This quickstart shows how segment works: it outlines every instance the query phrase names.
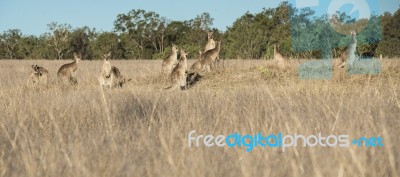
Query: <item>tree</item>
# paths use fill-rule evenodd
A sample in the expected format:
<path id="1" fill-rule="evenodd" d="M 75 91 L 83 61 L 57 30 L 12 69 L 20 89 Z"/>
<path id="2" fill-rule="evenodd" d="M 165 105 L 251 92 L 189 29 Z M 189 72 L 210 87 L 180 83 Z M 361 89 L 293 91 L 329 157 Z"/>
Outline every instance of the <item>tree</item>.
<path id="1" fill-rule="evenodd" d="M 2 33 L 0 40 L 1 44 L 1 48 L 3 49 L 4 57 L 6 57 L 9 59 L 13 59 L 17 58 L 18 46 L 19 43 L 22 36 L 21 31 L 18 29 L 11 29 Z"/>
<path id="2" fill-rule="evenodd" d="M 185 36 L 188 43 L 189 42 L 195 46 L 204 46 L 207 42 L 207 32 L 211 30 L 211 26 L 213 25 L 213 20 L 214 20 L 210 15 L 209 13 L 203 13 L 199 15 L 198 15 L 193 19 L 188 20 L 183 22 L 185 25 L 189 27 L 189 29 L 187 35 Z"/>
<path id="3" fill-rule="evenodd" d="M 229 27 L 225 35 L 226 42 L 224 46 L 227 51 L 224 53 L 230 58 L 248 58 L 252 59 L 257 58 L 269 58 L 272 54 L 272 44 L 278 44 L 285 49 L 284 53 L 289 53 L 290 46 L 289 40 L 290 42 L 289 14 L 292 13 L 293 9 L 286 1 L 274 9 L 264 9 L 261 13 L 252 14 L 248 12 L 244 15 L 235 21 L 232 27 Z"/>
<path id="4" fill-rule="evenodd" d="M 97 38 L 95 46 L 95 52 L 96 50 L 95 57 L 97 58 L 101 58 L 103 53 L 104 54 L 110 52 L 111 52 L 111 58 L 121 58 L 120 45 L 120 41 L 119 36 L 114 33 L 108 32 L 104 32 L 100 34 L 99 34 Z"/>
<path id="5" fill-rule="evenodd" d="M 64 55 L 65 55 L 70 52 L 70 44 L 71 26 L 67 24 L 59 24 L 56 22 L 50 22 L 52 23 L 48 24 L 48 28 L 50 31 L 50 33 L 47 33 L 48 39 L 48 43 L 57 53 L 57 58 L 59 59 L 63 59 Z"/>
<path id="6" fill-rule="evenodd" d="M 92 58 L 93 52 L 91 46 L 91 41 L 95 40 L 96 34 L 97 36 L 95 29 L 90 29 L 89 27 L 85 26 L 84 27 L 78 28 L 77 28 L 71 33 L 70 40 L 71 51 L 72 51 L 81 55 L 82 57 L 82 59 L 91 58 Z"/>
<path id="7" fill-rule="evenodd" d="M 158 53 L 163 52 L 164 50 L 165 30 L 168 23 L 165 17 L 160 17 L 158 13 L 152 12 L 147 12 L 143 10 L 139 9 L 137 10 L 132 10 L 126 14 L 119 14 L 116 19 L 114 23 L 114 27 L 116 32 L 121 33 L 127 33 L 130 38 L 135 45 L 140 48 L 142 56 L 145 55 L 144 57 L 150 57 L 152 56 L 147 54 L 153 52 L 145 50 L 153 50 Z"/>

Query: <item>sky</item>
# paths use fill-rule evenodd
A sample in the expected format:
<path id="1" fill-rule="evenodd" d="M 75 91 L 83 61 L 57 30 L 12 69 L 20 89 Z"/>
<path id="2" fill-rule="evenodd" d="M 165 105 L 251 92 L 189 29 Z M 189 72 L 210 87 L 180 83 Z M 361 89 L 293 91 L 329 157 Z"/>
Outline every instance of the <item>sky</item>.
<path id="1" fill-rule="evenodd" d="M 214 19 L 213 27 L 225 31 L 227 27 L 232 25 L 235 20 L 247 12 L 254 13 L 260 12 L 264 8 L 273 8 L 279 5 L 282 0 L 67 0 L 0 0 L 0 33 L 9 29 L 20 29 L 24 35 L 39 35 L 48 31 L 47 26 L 50 22 L 66 23 L 75 28 L 77 27 L 88 26 L 91 28 L 95 28 L 99 31 L 112 31 L 114 22 L 118 14 L 126 13 L 133 9 L 143 9 L 147 11 L 153 11 L 171 20 L 187 20 L 192 19 L 204 12 L 208 12 Z M 386 11 L 393 13 L 400 7 L 400 0 L 333 0 L 337 2 L 361 1 L 376 2 L 380 4 L 372 6 L 379 6 L 379 15 Z M 289 0 L 289 2 L 293 1 L 300 5 L 317 3 L 315 10 L 319 13 L 327 12 L 328 7 L 327 0 Z M 350 6 L 347 10 L 352 10 Z M 359 11 L 354 13 L 361 13 Z"/>

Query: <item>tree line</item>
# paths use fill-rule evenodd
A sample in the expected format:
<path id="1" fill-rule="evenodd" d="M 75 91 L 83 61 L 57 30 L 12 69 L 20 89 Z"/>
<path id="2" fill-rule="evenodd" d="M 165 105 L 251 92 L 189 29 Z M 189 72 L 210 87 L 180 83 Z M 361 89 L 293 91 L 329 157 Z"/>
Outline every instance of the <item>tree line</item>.
<path id="1" fill-rule="evenodd" d="M 217 40 L 222 40 L 222 49 L 220 58 L 265 59 L 273 58 L 273 45 L 278 44 L 282 54 L 291 58 L 320 58 L 322 54 L 318 47 L 325 37 L 332 49 L 333 57 L 337 57 L 346 44 L 346 38 L 341 37 L 341 33 L 332 33 L 332 30 L 341 30 L 331 28 L 332 22 L 327 15 L 315 16 L 315 12 L 310 9 L 296 9 L 287 2 L 282 2 L 277 8 L 265 8 L 259 13 L 246 13 L 239 18 L 224 32 L 212 27 L 214 19 L 207 13 L 200 14 L 193 19 L 182 21 L 173 21 L 161 16 L 155 12 L 150 12 L 140 9 L 135 9 L 123 14 L 117 15 L 113 31 L 109 32 L 98 31 L 87 26 L 75 28 L 68 24 L 53 22 L 47 25 L 48 31 L 41 35 L 23 35 L 19 29 L 10 29 L 0 34 L 0 59 L 61 59 L 72 58 L 73 53 L 79 53 L 83 59 L 100 59 L 103 53 L 112 52 L 112 59 L 163 59 L 170 51 L 171 44 L 175 44 L 189 52 L 189 58 L 197 58 L 198 54 L 207 41 L 207 31 L 213 31 L 213 37 Z M 338 21 L 354 25 L 367 26 L 358 36 L 360 44 L 357 48 L 359 55 L 367 54 L 374 56 L 381 54 L 388 57 L 400 56 L 400 9 L 393 13 L 386 12 L 379 16 L 372 16 L 369 22 L 363 19 L 356 21 L 344 13 L 336 15 Z M 368 27 L 367 23 L 376 23 L 380 28 Z M 306 25 L 308 33 L 300 33 L 301 29 Z M 331 34 L 328 38 L 325 34 Z M 295 33 L 299 35 L 294 38 Z M 300 26 L 290 26 L 295 24 Z"/>

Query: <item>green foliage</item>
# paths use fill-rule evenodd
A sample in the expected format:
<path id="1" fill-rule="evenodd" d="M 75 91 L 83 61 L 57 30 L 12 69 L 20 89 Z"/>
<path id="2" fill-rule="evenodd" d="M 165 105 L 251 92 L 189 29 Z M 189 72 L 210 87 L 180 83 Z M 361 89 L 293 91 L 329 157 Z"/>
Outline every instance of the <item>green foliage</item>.
<path id="1" fill-rule="evenodd" d="M 138 9 L 134 9 L 124 14 L 118 14 L 114 23 L 114 32 L 99 32 L 86 26 L 73 29 L 70 25 L 51 22 L 48 26 L 48 32 L 39 36 L 24 36 L 19 29 L 10 29 L 0 34 L 0 59 L 60 59 L 71 58 L 74 52 L 82 55 L 82 59 L 100 59 L 103 53 L 112 52 L 112 59 L 164 59 L 170 52 L 172 43 L 189 52 L 188 58 L 198 58 L 198 51 L 203 50 L 207 40 L 207 31 L 213 31 L 214 41 L 222 40 L 222 49 L 219 58 L 268 59 L 273 58 L 273 44 L 280 45 L 280 51 L 285 57 L 302 58 L 321 58 L 323 53 L 328 51 L 321 51 L 321 46 L 333 51 L 333 57 L 338 57 L 341 51 L 349 42 L 349 38 L 345 35 L 351 29 L 357 29 L 361 31 L 357 36 L 358 43 L 357 50 L 359 55 L 376 55 L 383 54 L 384 56 L 393 57 L 399 56 L 400 26 L 400 9 L 393 14 L 385 13 L 380 16 L 374 16 L 368 21 L 364 19 L 356 21 L 343 13 L 336 13 L 333 24 L 340 21 L 340 24 L 331 28 L 332 20 L 325 15 L 321 16 L 315 16 L 315 12 L 307 8 L 299 10 L 293 7 L 287 2 L 282 2 L 278 7 L 265 9 L 258 13 L 246 13 L 240 17 L 224 32 L 212 27 L 214 20 L 209 13 L 203 13 L 192 19 L 181 21 L 171 21 L 154 12 Z M 291 25 L 298 25 L 290 27 L 291 22 L 297 22 Z M 376 28 L 379 24 L 383 28 Z"/>
<path id="2" fill-rule="evenodd" d="M 283 2 L 276 9 L 264 9 L 262 12 L 254 14 L 247 13 L 234 22 L 233 26 L 228 28 L 227 32 L 225 34 L 226 45 L 224 45 L 225 49 L 225 58 L 242 58 L 246 59 L 259 58 L 271 58 L 272 54 L 271 49 L 271 45 L 276 44 L 281 45 L 284 41 L 288 41 L 290 37 L 289 24 L 289 14 L 293 8 L 287 3 Z"/>
<path id="3" fill-rule="evenodd" d="M 381 54 L 385 57 L 396 57 L 400 56 L 400 39 L 396 38 L 392 38 L 392 39 L 382 41 L 379 45 L 376 50 L 376 56 L 378 56 Z"/>
<path id="4" fill-rule="evenodd" d="M 18 54 L 19 46 L 20 41 L 22 36 L 21 31 L 17 29 L 11 29 L 9 30 L 4 32 L 1 37 L 1 41 L 2 55 L 10 59 L 14 59 L 19 58 Z"/>

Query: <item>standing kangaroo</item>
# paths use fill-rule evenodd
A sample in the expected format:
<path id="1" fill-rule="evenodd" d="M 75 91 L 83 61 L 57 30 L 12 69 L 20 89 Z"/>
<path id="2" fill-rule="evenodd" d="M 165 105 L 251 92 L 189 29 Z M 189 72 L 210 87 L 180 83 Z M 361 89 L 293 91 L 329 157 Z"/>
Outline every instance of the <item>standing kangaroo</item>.
<path id="1" fill-rule="evenodd" d="M 176 64 L 177 60 L 177 49 L 175 45 L 172 45 L 171 51 L 172 51 L 170 55 L 166 58 L 164 60 L 162 64 L 162 73 L 165 75 L 169 75 Z"/>
<path id="2" fill-rule="evenodd" d="M 213 32 L 208 31 L 207 34 L 207 36 L 208 40 L 206 45 L 204 49 L 204 52 L 206 52 L 206 51 L 214 49 L 216 46 L 216 44 L 212 37 L 213 33 Z"/>
<path id="3" fill-rule="evenodd" d="M 31 65 L 31 67 L 33 70 L 33 71 L 30 75 L 28 79 L 27 84 L 29 86 L 34 86 L 38 84 L 47 84 L 48 80 L 48 74 L 49 74 L 48 70 L 40 66 L 36 65 Z"/>
<path id="4" fill-rule="evenodd" d="M 350 33 L 351 39 L 350 44 L 347 46 L 341 51 L 341 55 L 340 59 L 341 63 L 339 66 L 339 68 L 343 68 L 346 66 L 347 62 L 348 59 L 349 63 L 348 67 L 351 67 L 356 59 L 355 53 L 356 49 L 357 41 L 356 37 L 356 33 L 355 31 L 351 31 Z"/>
<path id="5" fill-rule="evenodd" d="M 280 69 L 284 69 L 288 66 L 288 62 L 279 51 L 279 46 L 275 45 L 274 46 L 274 59 L 277 63 L 277 64 Z"/>
<path id="6" fill-rule="evenodd" d="M 357 44 L 356 33 L 355 31 L 351 31 L 350 33 L 351 37 L 351 41 L 348 47 L 347 52 L 347 69 L 349 70 L 354 66 L 354 62 L 359 58 L 356 55 L 356 50 Z"/>
<path id="7" fill-rule="evenodd" d="M 69 82 L 69 83 L 73 84 L 77 84 L 76 73 L 76 72 L 78 69 L 78 63 L 81 59 L 75 52 L 74 54 L 74 61 L 71 63 L 65 64 L 61 66 L 57 73 L 57 76 L 65 83 Z"/>
<path id="8" fill-rule="evenodd" d="M 108 78 L 110 77 L 111 69 L 111 65 L 109 61 L 109 57 L 111 56 L 111 52 L 110 52 L 106 54 L 103 54 L 103 60 L 104 58 L 103 64 L 102 71 L 101 73 L 102 77 Z"/>
<path id="9" fill-rule="evenodd" d="M 170 76 L 171 80 L 172 86 L 164 89 L 168 90 L 173 90 L 177 88 L 181 88 L 186 86 L 186 79 L 187 61 L 187 57 L 188 53 L 187 53 L 181 49 L 180 54 L 180 59 L 178 63 L 174 69 L 173 70 Z"/>
<path id="10" fill-rule="evenodd" d="M 214 49 L 204 52 L 201 56 L 201 64 L 202 70 L 206 70 L 204 71 L 209 72 L 211 68 L 211 66 L 216 60 L 219 56 L 220 51 L 221 47 L 221 41 L 220 41 L 216 43 L 216 47 Z"/>
<path id="11" fill-rule="evenodd" d="M 214 49 L 216 47 L 216 43 L 213 39 L 212 34 L 213 36 L 213 32 L 207 31 L 207 36 L 208 40 L 204 50 L 205 53 L 206 51 Z M 219 67 L 219 63 L 220 59 L 218 55 L 217 57 L 213 64 L 215 67 L 218 64 Z"/>
<path id="12" fill-rule="evenodd" d="M 111 66 L 110 62 L 108 58 L 110 57 L 111 53 L 110 53 L 103 55 L 104 59 L 104 60 L 101 74 L 98 79 L 99 82 L 101 87 L 105 86 L 109 86 L 110 90 L 113 87 L 122 87 L 126 82 L 131 80 L 132 79 L 127 79 L 123 76 L 118 68 L 114 66 Z"/>

